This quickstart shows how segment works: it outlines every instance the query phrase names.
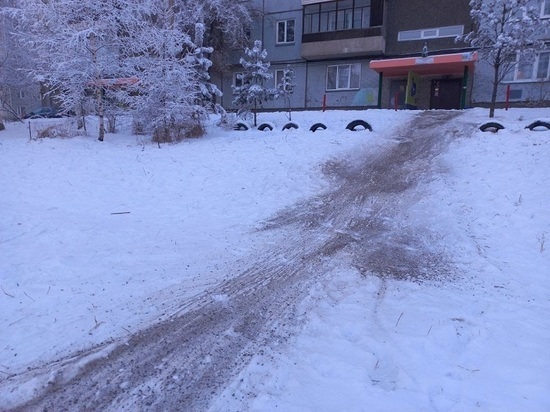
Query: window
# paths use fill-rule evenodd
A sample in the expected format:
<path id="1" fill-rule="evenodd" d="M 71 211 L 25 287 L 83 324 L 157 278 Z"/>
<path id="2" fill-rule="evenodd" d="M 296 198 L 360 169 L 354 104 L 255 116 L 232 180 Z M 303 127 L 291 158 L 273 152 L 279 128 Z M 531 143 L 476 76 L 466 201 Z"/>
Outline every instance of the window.
<path id="1" fill-rule="evenodd" d="M 295 40 L 295 20 L 291 20 L 277 21 L 277 39 L 276 43 L 278 44 L 289 43 L 293 43 Z"/>
<path id="2" fill-rule="evenodd" d="M 541 12 L 541 17 L 550 18 L 550 0 L 544 0 L 542 1 Z"/>
<path id="3" fill-rule="evenodd" d="M 286 92 L 291 92 L 293 87 L 292 82 L 293 77 L 294 79 L 294 74 L 293 69 L 279 69 L 275 71 L 274 82 L 275 80 L 275 88 L 282 84 L 283 86 L 283 90 L 288 91 Z M 287 72 L 286 80 L 285 78 L 285 72 Z"/>
<path id="4" fill-rule="evenodd" d="M 536 77 L 536 79 L 548 79 L 550 76 L 549 70 L 550 62 L 550 53 L 541 53 L 538 57 Z"/>
<path id="5" fill-rule="evenodd" d="M 360 64 L 345 64 L 343 65 L 327 66 L 327 82 L 326 89 L 330 90 L 359 89 L 361 67 Z"/>
<path id="6" fill-rule="evenodd" d="M 303 33 L 306 34 L 322 32 L 327 32 L 339 30 L 346 30 L 370 27 L 371 11 L 371 0 L 338 0 L 303 6 Z"/>
<path id="7" fill-rule="evenodd" d="M 337 30 L 347 30 L 352 29 L 353 17 L 353 0 L 344 0 L 338 2 L 337 25 Z"/>
<path id="8" fill-rule="evenodd" d="M 437 38 L 456 37 L 462 35 L 464 30 L 464 26 L 450 26 L 437 28 L 421 29 L 416 30 L 402 31 L 398 33 L 398 41 L 420 40 L 433 38 Z"/>
<path id="9" fill-rule="evenodd" d="M 23 99 L 25 98 L 25 94 L 24 90 L 19 90 L 19 98 Z"/>
<path id="10" fill-rule="evenodd" d="M 550 52 L 545 52 L 537 55 L 534 59 L 535 60 L 525 61 L 520 60 L 516 66 L 515 69 L 505 80 L 510 81 L 519 81 L 517 82 L 526 81 L 550 80 Z"/>
<path id="11" fill-rule="evenodd" d="M 284 76 L 284 70 L 277 70 L 276 69 L 274 78 L 275 82 L 275 87 L 282 83 Z"/>

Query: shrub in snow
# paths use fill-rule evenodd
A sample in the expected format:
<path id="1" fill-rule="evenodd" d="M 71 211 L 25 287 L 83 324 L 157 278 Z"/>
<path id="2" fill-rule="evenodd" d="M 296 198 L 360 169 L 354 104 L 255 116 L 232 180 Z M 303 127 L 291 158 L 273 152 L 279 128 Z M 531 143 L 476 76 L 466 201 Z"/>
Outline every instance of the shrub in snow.
<path id="1" fill-rule="evenodd" d="M 235 114 L 229 113 L 224 109 L 220 106 L 217 111 L 220 115 L 220 117 L 217 123 L 216 122 L 216 126 L 220 127 L 225 130 L 231 130 L 235 128 L 237 121 Z"/>
<path id="2" fill-rule="evenodd" d="M 56 138 L 68 138 L 83 134 L 83 131 L 79 132 L 78 121 L 72 119 L 57 123 L 33 121 L 30 129 L 31 139 Z"/>

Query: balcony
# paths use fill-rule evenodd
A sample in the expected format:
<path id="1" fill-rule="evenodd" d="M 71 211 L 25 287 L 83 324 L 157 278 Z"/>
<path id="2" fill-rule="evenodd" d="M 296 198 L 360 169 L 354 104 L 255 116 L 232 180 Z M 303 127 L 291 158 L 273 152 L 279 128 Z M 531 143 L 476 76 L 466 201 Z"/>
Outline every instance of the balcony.
<path id="1" fill-rule="evenodd" d="M 376 56 L 384 54 L 385 50 L 385 39 L 382 33 L 382 27 L 369 27 L 356 29 L 324 32 L 303 34 L 302 41 L 301 56 L 306 60 L 314 60 L 336 58 L 341 58 L 367 56 Z"/>

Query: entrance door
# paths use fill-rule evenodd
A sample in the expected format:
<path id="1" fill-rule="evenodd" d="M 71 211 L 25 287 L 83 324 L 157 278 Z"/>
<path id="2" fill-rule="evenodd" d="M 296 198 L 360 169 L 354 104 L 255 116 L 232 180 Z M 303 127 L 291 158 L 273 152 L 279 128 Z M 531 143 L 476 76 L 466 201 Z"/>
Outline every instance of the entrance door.
<path id="1" fill-rule="evenodd" d="M 431 86 L 430 109 L 460 109 L 462 85 L 462 79 L 438 79 L 436 80 L 432 80 Z"/>
<path id="2" fill-rule="evenodd" d="M 394 109 L 394 108 L 401 109 L 405 109 L 406 107 L 405 103 L 406 95 L 407 84 L 407 80 L 393 80 L 390 85 L 390 95 L 389 108 Z"/>

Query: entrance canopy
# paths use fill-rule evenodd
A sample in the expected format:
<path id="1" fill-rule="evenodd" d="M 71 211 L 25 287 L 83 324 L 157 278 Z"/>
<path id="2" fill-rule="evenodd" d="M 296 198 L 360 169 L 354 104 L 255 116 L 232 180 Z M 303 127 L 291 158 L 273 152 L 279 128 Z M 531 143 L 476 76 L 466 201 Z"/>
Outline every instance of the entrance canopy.
<path id="1" fill-rule="evenodd" d="M 477 52 L 467 52 L 463 53 L 457 53 L 440 55 L 436 55 L 425 57 L 415 57 L 375 60 L 370 61 L 370 68 L 379 73 L 383 73 L 383 77 L 407 77 L 409 72 L 413 72 L 420 75 L 434 75 L 463 74 L 465 66 L 473 67 L 478 58 Z"/>

